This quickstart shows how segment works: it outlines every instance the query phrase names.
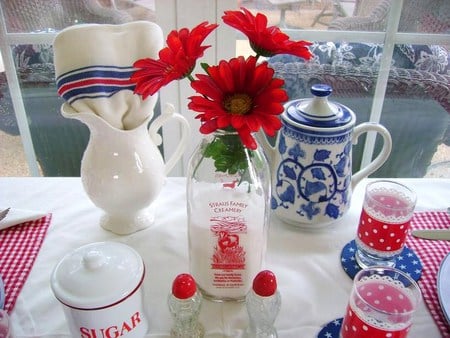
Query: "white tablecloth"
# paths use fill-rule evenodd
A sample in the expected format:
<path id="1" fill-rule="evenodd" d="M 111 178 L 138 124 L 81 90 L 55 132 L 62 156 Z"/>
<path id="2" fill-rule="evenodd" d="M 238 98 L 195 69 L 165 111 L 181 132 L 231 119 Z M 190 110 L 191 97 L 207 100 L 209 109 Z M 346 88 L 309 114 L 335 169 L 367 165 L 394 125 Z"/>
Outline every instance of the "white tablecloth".
<path id="1" fill-rule="evenodd" d="M 0 203 L 18 208 L 47 211 L 53 214 L 53 219 L 38 257 L 11 315 L 14 337 L 70 337 L 61 306 L 52 293 L 49 282 L 51 272 L 59 260 L 68 252 L 89 242 L 110 240 L 123 242 L 135 248 L 143 257 L 147 270 L 144 286 L 146 296 L 145 300 L 151 326 L 148 337 L 168 337 L 171 321 L 166 300 L 173 279 L 177 274 L 188 271 L 187 220 L 185 202 L 185 178 L 168 178 L 160 197 L 154 202 L 156 213 L 156 222 L 152 227 L 128 236 L 117 236 L 100 228 L 98 221 L 101 213 L 86 196 L 79 178 L 0 178 Z M 340 253 L 343 246 L 354 237 L 361 207 L 364 187 L 367 181 L 362 181 L 354 191 L 351 209 L 343 219 L 323 231 L 317 232 L 298 231 L 282 223 L 273 215 L 270 227 L 265 268 L 272 270 L 277 276 L 279 288 L 282 296 L 282 307 L 275 323 L 280 337 L 314 338 L 325 323 L 343 315 L 351 288 L 352 282 L 340 266 Z M 240 337 L 247 325 L 247 314 L 244 304 L 216 303 L 204 301 L 201 314 L 207 337 Z M 418 197 L 416 211 L 445 210 L 450 204 L 450 179 L 405 179 L 399 180 L 416 190 Z M 411 338 L 440 337 L 438 330 L 423 302 L 416 316 L 410 335 Z"/>

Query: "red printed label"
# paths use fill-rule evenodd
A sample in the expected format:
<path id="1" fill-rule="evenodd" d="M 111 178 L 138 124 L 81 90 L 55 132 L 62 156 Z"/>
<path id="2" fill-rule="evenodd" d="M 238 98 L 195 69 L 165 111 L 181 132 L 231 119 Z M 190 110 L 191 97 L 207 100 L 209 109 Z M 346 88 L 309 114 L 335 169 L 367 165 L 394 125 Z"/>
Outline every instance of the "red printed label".
<path id="1" fill-rule="evenodd" d="M 80 327 L 80 333 L 82 338 L 117 338 L 126 335 L 134 330 L 141 322 L 140 312 L 135 312 L 128 321 L 124 321 L 118 325 L 115 325 L 104 328 L 92 328 Z"/>

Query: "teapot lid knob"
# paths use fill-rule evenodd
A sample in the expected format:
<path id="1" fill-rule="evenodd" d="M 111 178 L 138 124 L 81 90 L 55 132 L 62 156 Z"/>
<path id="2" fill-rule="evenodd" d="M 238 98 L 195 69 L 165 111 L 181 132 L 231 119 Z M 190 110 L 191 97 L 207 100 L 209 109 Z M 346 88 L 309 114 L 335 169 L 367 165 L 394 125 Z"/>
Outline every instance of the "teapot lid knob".
<path id="1" fill-rule="evenodd" d="M 343 126 L 354 122 L 355 118 L 354 113 L 352 112 L 346 107 L 338 103 L 329 101 L 328 98 L 333 91 L 331 86 L 326 84 L 316 84 L 310 87 L 311 92 L 314 97 L 311 99 L 298 100 L 287 106 L 286 111 L 288 119 L 296 123 L 313 127 L 330 128 Z"/>
<path id="2" fill-rule="evenodd" d="M 315 96 L 322 97 L 329 96 L 332 92 L 332 87 L 326 84 L 316 84 L 312 86 L 310 92 Z"/>

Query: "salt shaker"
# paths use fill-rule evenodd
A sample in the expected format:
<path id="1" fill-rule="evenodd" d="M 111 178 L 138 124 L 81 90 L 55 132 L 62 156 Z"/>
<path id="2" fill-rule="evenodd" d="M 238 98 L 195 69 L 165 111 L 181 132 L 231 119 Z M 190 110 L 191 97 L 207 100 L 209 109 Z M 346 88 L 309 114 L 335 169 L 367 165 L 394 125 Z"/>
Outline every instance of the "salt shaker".
<path id="1" fill-rule="evenodd" d="M 281 305 L 281 296 L 277 288 L 277 283 L 275 274 L 267 269 L 257 274 L 253 281 L 253 286 L 246 296 L 246 305 L 249 318 L 249 326 L 246 332 L 246 336 L 250 338 L 276 338 L 278 335 L 274 325 L 275 320 L 279 312 Z"/>
<path id="2" fill-rule="evenodd" d="M 173 319 L 173 325 L 171 331 L 171 337 L 196 338 L 200 338 L 204 336 L 204 328 L 198 319 L 201 306 L 202 298 L 201 294 L 197 290 L 196 282 L 190 274 L 183 273 L 178 275 L 173 281 L 172 292 L 168 298 L 168 306 Z"/>

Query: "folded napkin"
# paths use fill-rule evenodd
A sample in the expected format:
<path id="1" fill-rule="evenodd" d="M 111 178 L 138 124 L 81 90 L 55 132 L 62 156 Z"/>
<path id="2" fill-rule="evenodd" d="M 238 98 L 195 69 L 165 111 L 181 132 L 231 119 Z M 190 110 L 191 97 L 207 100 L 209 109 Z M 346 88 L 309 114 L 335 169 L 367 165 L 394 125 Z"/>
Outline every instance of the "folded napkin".
<path id="1" fill-rule="evenodd" d="M 14 208 L 10 208 L 9 212 L 4 219 L 0 220 L 0 230 L 8 228 L 12 226 L 26 222 L 35 220 L 41 218 L 47 214 L 43 212 L 39 211 L 20 209 Z M 0 207 L 0 211 L 6 209 L 6 207 Z"/>
<path id="2" fill-rule="evenodd" d="M 421 259 L 423 266 L 422 276 L 419 282 L 422 292 L 424 301 L 427 306 L 441 333 L 442 337 L 446 338 L 450 338 L 450 326 L 447 322 L 441 309 L 437 292 L 437 275 L 441 262 L 450 251 L 450 241 L 427 240 L 414 237 L 411 235 L 407 237 L 406 245 L 413 250 Z M 411 229 L 449 229 L 450 225 L 450 216 L 445 212 L 418 212 L 414 214 L 411 223 Z"/>
<path id="3" fill-rule="evenodd" d="M 163 45 L 163 34 L 161 28 L 154 23 L 145 21 L 138 21 L 120 25 L 92 24 L 75 25 L 62 30 L 54 40 L 54 63 L 58 94 L 66 101 L 60 109 L 65 117 L 71 117 L 75 114 L 82 113 L 96 114 L 117 129 L 127 130 L 134 129 L 145 121 L 153 117 L 153 112 L 157 99 L 157 95 L 150 96 L 145 101 L 138 95 L 134 94 L 134 84 L 130 81 L 130 77 L 134 70 L 133 63 L 139 59 L 146 58 L 158 58 L 158 54 Z"/>
<path id="4" fill-rule="evenodd" d="M 47 214 L 46 216 L 19 224 L 0 231 L 0 271 L 4 284 L 5 292 L 4 309 L 9 313 L 11 313 L 17 298 L 29 274 L 42 244 L 51 220 L 51 214 Z"/>

